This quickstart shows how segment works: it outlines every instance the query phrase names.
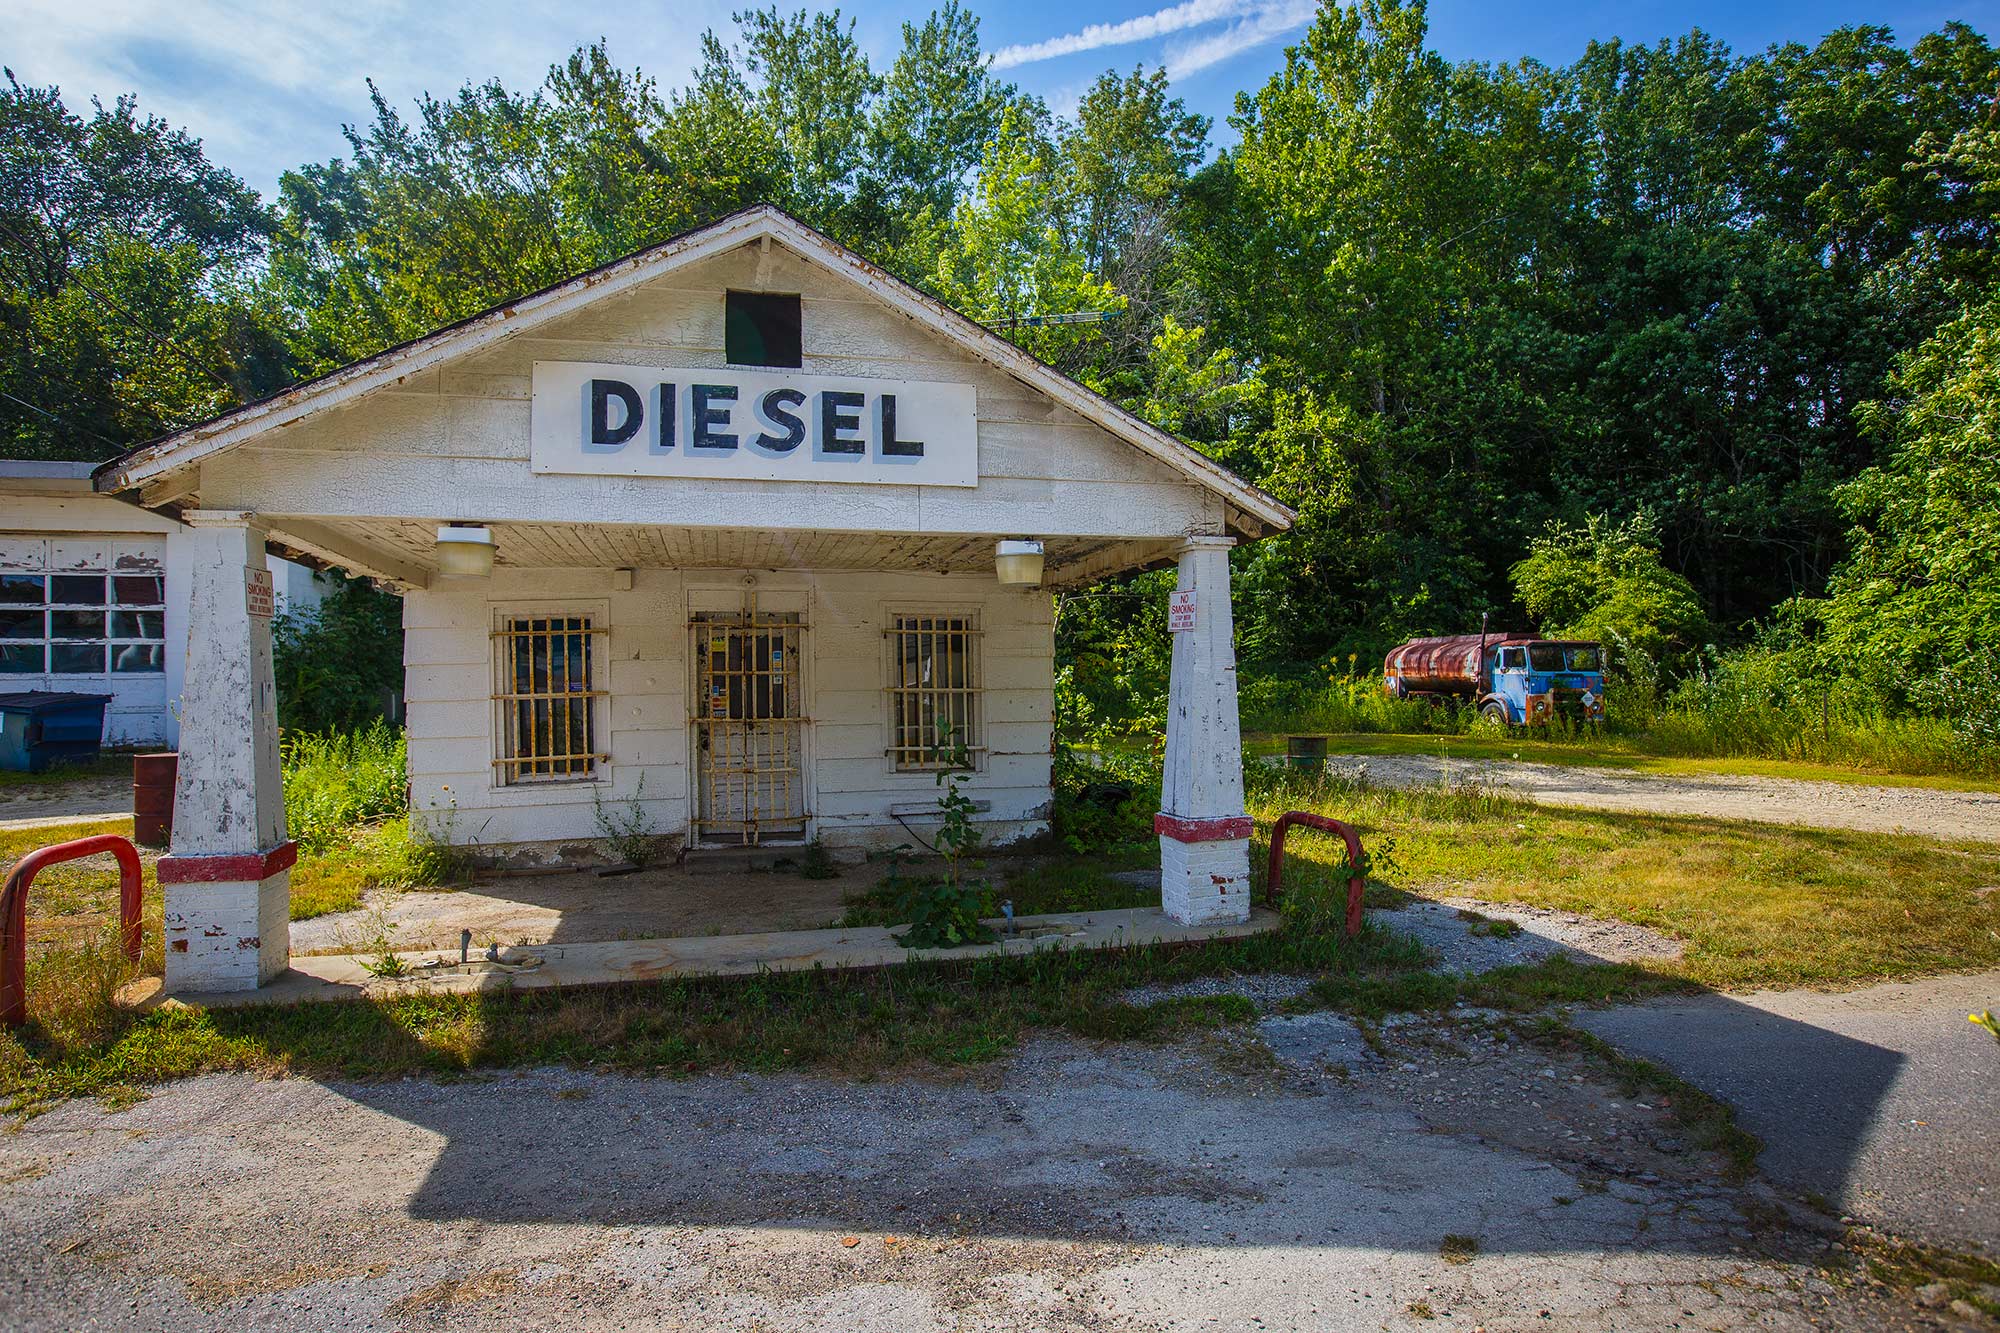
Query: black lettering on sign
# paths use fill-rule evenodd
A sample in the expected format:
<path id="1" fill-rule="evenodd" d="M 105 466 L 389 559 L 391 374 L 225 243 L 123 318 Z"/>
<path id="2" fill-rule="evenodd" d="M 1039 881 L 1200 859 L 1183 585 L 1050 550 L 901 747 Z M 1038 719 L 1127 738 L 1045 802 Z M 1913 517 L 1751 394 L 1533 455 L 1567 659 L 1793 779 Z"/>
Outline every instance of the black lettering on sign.
<path id="1" fill-rule="evenodd" d="M 923 441 L 899 439 L 897 433 L 897 404 L 894 394 L 883 393 L 880 397 L 879 405 L 880 423 L 880 451 L 885 457 L 921 457 L 925 454 Z"/>
<path id="2" fill-rule="evenodd" d="M 738 396 L 737 386 L 695 384 L 691 387 L 690 424 L 692 435 L 689 449 L 733 450 L 737 448 L 737 438 L 734 434 L 710 430 L 713 426 L 730 424 L 730 409 L 712 407 L 711 402 L 734 402 Z"/>
<path id="3" fill-rule="evenodd" d="M 768 391 L 761 399 L 760 410 L 764 421 L 774 429 L 783 431 L 782 435 L 766 433 L 759 436 L 756 441 L 758 447 L 772 452 L 788 453 L 800 445 L 806 439 L 806 426 L 804 420 L 792 410 L 804 404 L 807 396 L 799 390 L 781 388 Z"/>
<path id="4" fill-rule="evenodd" d="M 657 386 L 655 413 L 655 435 L 650 445 L 650 453 L 661 454 L 671 452 L 678 443 L 676 419 L 678 397 L 676 384 L 663 382 Z"/>
<path id="5" fill-rule="evenodd" d="M 865 403 L 865 395 L 859 392 L 827 390 L 820 393 L 820 453 L 838 455 L 863 455 L 866 450 L 866 441 L 851 433 L 860 429 L 860 412 Z"/>
<path id="6" fill-rule="evenodd" d="M 616 452 L 637 434 L 643 423 L 643 408 L 640 394 L 630 385 L 617 380 L 591 379 L 588 385 L 588 406 L 589 432 L 585 447 L 592 452 Z M 622 406 L 622 418 L 616 426 L 611 423 L 611 405 L 614 400 Z"/>

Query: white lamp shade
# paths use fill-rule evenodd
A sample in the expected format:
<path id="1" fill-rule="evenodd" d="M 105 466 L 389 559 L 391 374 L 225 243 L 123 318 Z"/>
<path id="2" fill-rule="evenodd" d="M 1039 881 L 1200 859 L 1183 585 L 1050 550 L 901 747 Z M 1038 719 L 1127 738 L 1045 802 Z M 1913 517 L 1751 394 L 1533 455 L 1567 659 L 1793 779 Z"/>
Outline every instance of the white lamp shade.
<path id="1" fill-rule="evenodd" d="M 1044 570 L 1044 547 L 1039 540 L 1002 540 L 996 544 L 995 559 L 996 574 L 1000 584 L 1010 586 L 1039 586 L 1042 582 Z"/>
<path id="2" fill-rule="evenodd" d="M 494 564 L 495 545 L 489 528 L 484 527 L 444 526 L 438 530 L 435 548 L 440 574 L 446 577 L 484 577 L 490 575 Z"/>

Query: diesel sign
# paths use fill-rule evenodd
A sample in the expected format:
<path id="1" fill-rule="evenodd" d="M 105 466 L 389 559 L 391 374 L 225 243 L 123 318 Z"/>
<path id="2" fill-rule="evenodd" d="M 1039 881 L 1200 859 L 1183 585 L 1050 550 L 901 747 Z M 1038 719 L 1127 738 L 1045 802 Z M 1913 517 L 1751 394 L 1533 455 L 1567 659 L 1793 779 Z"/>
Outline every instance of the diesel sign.
<path id="1" fill-rule="evenodd" d="M 538 362 L 534 365 L 530 465 L 535 472 L 969 486 L 977 485 L 976 395 L 970 385 L 809 376 L 787 371 L 677 370 L 590 363 Z"/>

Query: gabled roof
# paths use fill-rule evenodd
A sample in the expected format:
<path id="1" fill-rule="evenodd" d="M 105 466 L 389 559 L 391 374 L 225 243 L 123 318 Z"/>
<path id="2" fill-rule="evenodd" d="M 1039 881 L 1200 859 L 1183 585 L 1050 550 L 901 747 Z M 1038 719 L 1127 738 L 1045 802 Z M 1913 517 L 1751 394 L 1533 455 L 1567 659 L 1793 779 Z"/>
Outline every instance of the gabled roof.
<path id="1" fill-rule="evenodd" d="M 1294 516 L 1286 506 L 1195 449 L 1058 372 L 971 319 L 895 277 L 775 207 L 759 204 L 536 293 L 525 296 L 132 450 L 94 470 L 95 486 L 102 491 L 131 491 L 210 458 L 250 438 L 339 405 L 572 312 L 581 307 L 743 245 L 767 238 L 842 276 L 951 344 L 1004 372 L 1219 495 L 1261 530 L 1289 528 Z"/>

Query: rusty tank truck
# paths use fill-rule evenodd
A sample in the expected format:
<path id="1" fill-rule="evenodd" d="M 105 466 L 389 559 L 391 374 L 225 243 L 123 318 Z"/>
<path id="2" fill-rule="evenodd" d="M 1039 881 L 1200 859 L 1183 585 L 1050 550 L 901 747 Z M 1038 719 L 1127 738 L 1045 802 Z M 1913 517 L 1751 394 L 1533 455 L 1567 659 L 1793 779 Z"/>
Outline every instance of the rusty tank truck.
<path id="1" fill-rule="evenodd" d="M 1385 656 L 1384 687 L 1395 698 L 1463 701 L 1476 707 L 1481 715 L 1508 726 L 1543 725 L 1561 717 L 1592 724 L 1603 720 L 1605 691 L 1602 647 L 1595 642 L 1545 639 L 1501 632 L 1413 639 L 1397 646 Z"/>

